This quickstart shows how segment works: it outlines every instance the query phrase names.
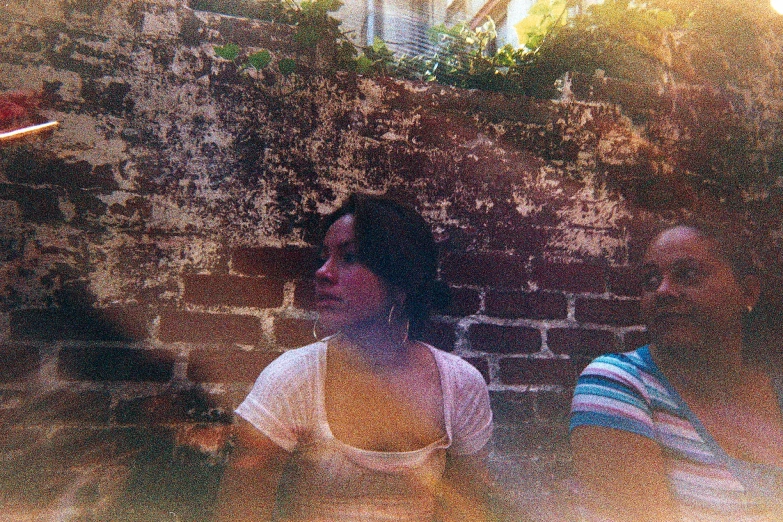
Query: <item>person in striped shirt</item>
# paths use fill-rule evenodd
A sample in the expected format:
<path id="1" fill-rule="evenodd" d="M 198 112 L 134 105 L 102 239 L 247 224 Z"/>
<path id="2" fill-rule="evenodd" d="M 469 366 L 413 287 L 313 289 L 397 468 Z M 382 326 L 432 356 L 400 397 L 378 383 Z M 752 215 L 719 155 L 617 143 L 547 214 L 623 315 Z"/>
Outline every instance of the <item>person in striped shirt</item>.
<path id="1" fill-rule="evenodd" d="M 783 381 L 765 368 L 747 361 L 744 325 L 757 303 L 761 284 L 747 250 L 726 231 L 706 224 L 690 223 L 667 228 L 652 240 L 643 259 L 641 305 L 651 343 L 632 352 L 599 356 L 581 373 L 573 396 L 570 433 L 576 482 L 583 499 L 579 510 L 587 520 L 658 521 L 730 521 L 783 520 L 783 418 L 781 402 Z"/>

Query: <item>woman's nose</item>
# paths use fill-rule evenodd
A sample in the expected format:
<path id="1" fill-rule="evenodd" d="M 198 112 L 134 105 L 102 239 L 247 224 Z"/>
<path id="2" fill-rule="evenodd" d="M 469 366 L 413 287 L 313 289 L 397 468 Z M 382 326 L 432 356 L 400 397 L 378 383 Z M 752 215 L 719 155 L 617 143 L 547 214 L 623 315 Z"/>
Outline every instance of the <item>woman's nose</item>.
<path id="1" fill-rule="evenodd" d="M 661 281 L 656 290 L 655 293 L 660 296 L 676 296 L 681 293 L 681 289 L 671 277 L 667 275 L 662 277 Z"/>
<path id="2" fill-rule="evenodd" d="M 333 280 L 335 276 L 335 264 L 333 258 L 329 256 L 324 262 L 316 271 L 315 274 L 317 280 Z"/>

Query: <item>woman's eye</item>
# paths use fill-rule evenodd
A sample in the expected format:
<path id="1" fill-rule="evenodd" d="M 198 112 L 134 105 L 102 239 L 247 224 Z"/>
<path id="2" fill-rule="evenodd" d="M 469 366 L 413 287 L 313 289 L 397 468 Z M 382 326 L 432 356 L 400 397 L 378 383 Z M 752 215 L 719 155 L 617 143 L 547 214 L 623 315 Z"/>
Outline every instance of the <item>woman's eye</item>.
<path id="1" fill-rule="evenodd" d="M 700 271 L 698 269 L 691 267 L 687 267 L 676 271 L 675 275 L 678 281 L 685 283 L 691 283 L 695 282 L 699 279 L 700 275 Z"/>
<path id="2" fill-rule="evenodd" d="M 659 287 L 661 283 L 661 279 L 660 275 L 656 274 L 651 274 L 642 277 L 642 288 L 646 291 L 654 291 Z"/>
<path id="3" fill-rule="evenodd" d="M 356 254 L 352 252 L 346 252 L 343 256 L 343 261 L 350 264 L 355 263 L 359 260 Z"/>

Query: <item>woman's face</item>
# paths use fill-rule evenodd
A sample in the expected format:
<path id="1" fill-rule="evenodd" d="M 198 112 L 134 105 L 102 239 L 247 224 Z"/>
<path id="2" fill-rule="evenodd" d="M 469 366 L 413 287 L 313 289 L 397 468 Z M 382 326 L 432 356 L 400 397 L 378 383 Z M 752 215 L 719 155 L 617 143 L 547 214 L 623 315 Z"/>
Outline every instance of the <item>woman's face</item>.
<path id="1" fill-rule="evenodd" d="M 643 291 L 641 304 L 648 330 L 655 345 L 660 347 L 691 348 L 706 346 L 723 338 L 727 335 L 741 335 L 743 314 L 748 305 L 754 305 L 757 295 L 741 284 L 728 263 L 716 253 L 717 247 L 713 240 L 701 236 L 696 230 L 686 227 L 675 227 L 662 232 L 651 244 L 646 253 L 642 270 Z"/>
<path id="2" fill-rule="evenodd" d="M 323 265 L 315 273 L 316 304 L 320 320 L 326 328 L 334 331 L 347 330 L 371 326 L 380 321 L 386 322 L 391 305 L 388 287 L 384 281 L 358 260 L 354 232 L 354 216 L 349 214 L 341 217 L 331 225 L 324 238 L 322 254 Z"/>

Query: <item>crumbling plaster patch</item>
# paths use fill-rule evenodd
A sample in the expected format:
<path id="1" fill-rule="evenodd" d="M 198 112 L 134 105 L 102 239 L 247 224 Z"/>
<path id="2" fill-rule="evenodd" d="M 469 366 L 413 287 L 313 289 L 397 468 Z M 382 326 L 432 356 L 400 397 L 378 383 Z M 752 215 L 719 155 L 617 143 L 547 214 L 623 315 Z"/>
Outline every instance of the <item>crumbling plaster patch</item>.
<path id="1" fill-rule="evenodd" d="M 171 232 L 181 232 L 198 230 L 203 231 L 219 229 L 220 221 L 212 214 L 201 212 L 205 210 L 199 206 L 182 206 L 165 195 L 152 195 L 147 197 L 151 207 L 151 213 L 145 224 L 148 229 L 165 230 Z M 214 197 L 213 201 L 218 200 Z"/>
<path id="2" fill-rule="evenodd" d="M 376 82 L 368 78 L 360 78 L 358 82 L 358 87 L 361 94 L 361 100 L 359 106 L 359 108 L 365 116 L 376 111 L 383 106 L 385 95 L 384 89 Z"/>
<path id="3" fill-rule="evenodd" d="M 553 261 L 564 262 L 570 262 L 588 260 L 594 260 L 602 262 L 608 261 L 612 264 L 621 264 L 627 261 L 627 237 L 618 235 L 612 229 L 596 229 L 561 226 L 550 232 L 548 241 L 542 257 Z"/>
<path id="4" fill-rule="evenodd" d="M 141 30 L 142 35 L 146 37 L 163 38 L 173 38 L 179 33 L 180 27 L 180 20 L 181 18 L 176 10 L 170 10 L 165 12 L 159 13 L 145 12 Z"/>
<path id="5" fill-rule="evenodd" d="M 601 136 L 596 148 L 597 157 L 603 164 L 610 165 L 623 165 L 638 157 L 639 149 L 645 146 L 649 146 L 649 142 L 647 142 L 635 133 L 621 131 L 617 129 L 612 129 Z"/>
<path id="6" fill-rule="evenodd" d="M 100 243 L 89 244 L 90 265 L 89 274 L 90 290 L 100 304 L 139 303 L 150 299 L 175 300 L 180 297 L 180 274 L 187 272 L 209 271 L 220 265 L 222 243 L 212 239 L 195 236 L 146 236 L 140 237 L 119 232 L 106 234 Z"/>
<path id="7" fill-rule="evenodd" d="M 0 264 L 0 306 L 5 305 L 22 308 L 29 307 L 45 307 L 51 305 L 57 292 L 63 288 L 63 283 L 86 277 L 86 239 L 81 231 L 71 227 L 38 225 L 34 227 L 28 227 L 15 238 L 16 244 L 14 255 Z"/>
<path id="8" fill-rule="evenodd" d="M 5 0 L 2 4 L 2 10 L 8 14 L 10 19 L 24 20 L 30 23 L 39 23 L 44 20 L 49 21 L 63 21 L 65 13 L 63 9 L 63 1 L 40 0 L 14 1 Z"/>
<path id="9" fill-rule="evenodd" d="M 60 120 L 60 125 L 53 135 L 49 143 L 51 148 L 56 148 L 61 158 L 84 160 L 94 165 L 118 163 L 128 159 L 127 148 L 127 142 L 119 138 L 106 138 L 107 131 L 100 129 L 111 117 L 95 117 L 84 113 L 69 112 L 52 114 Z"/>
<path id="10" fill-rule="evenodd" d="M 81 101 L 82 80 L 78 73 L 53 68 L 46 65 L 34 66 L 11 64 L 0 62 L 0 83 L 2 87 L 11 90 L 23 90 L 27 89 L 38 90 L 42 89 L 45 83 L 57 83 L 61 84 L 57 91 L 63 102 L 70 103 Z"/>

